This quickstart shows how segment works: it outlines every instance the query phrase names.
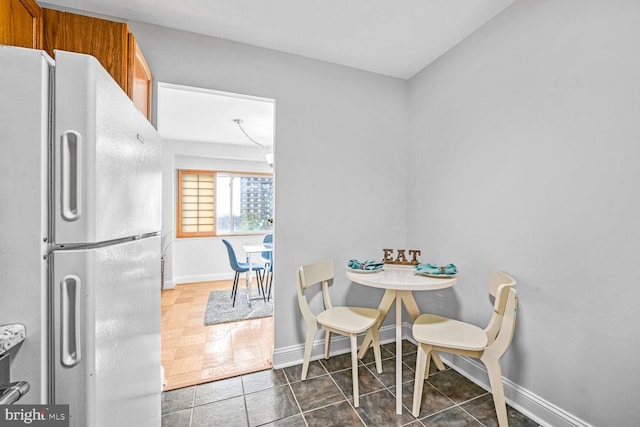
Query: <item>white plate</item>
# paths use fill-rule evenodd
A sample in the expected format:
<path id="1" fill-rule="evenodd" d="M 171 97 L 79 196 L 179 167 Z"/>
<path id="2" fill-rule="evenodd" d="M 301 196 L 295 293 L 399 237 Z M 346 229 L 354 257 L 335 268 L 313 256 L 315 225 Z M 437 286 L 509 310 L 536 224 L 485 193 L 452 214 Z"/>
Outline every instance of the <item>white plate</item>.
<path id="1" fill-rule="evenodd" d="M 423 272 L 417 272 L 416 270 L 416 274 L 418 275 L 436 278 L 452 278 L 457 276 L 457 274 L 450 275 L 442 274 L 434 274 Z"/>
<path id="2" fill-rule="evenodd" d="M 347 271 L 349 271 L 354 273 L 367 274 L 376 273 L 381 271 L 385 268 L 381 268 L 373 270 L 354 269 L 350 267 L 346 267 Z"/>

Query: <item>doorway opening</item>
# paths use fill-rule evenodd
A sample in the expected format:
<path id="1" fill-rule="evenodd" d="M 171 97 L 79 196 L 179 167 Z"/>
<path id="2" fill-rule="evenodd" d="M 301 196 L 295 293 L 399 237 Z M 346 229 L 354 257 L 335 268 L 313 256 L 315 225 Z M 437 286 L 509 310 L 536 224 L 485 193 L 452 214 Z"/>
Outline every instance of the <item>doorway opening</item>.
<path id="1" fill-rule="evenodd" d="M 172 236 L 167 245 L 164 273 L 165 281 L 162 293 L 162 358 L 165 391 L 271 368 L 273 356 L 273 315 L 210 325 L 203 324 L 208 306 L 210 317 L 212 293 L 228 295 L 228 306 L 232 305 L 231 295 L 234 273 L 222 238 L 229 241 L 235 250 L 239 261 L 245 261 L 244 245 L 262 244 L 265 235 L 274 234 L 273 217 L 275 202 L 273 147 L 275 123 L 275 100 L 165 83 L 159 83 L 157 100 L 157 128 L 163 139 L 163 235 Z M 211 175 L 214 185 L 220 177 L 218 191 L 213 187 L 207 198 L 197 198 L 198 212 L 190 211 L 191 188 L 186 185 L 188 191 L 181 193 L 182 180 L 177 178 L 191 172 Z M 238 193 L 231 194 L 223 183 L 225 177 L 237 175 L 252 183 L 266 181 L 271 187 L 271 193 L 263 189 L 260 198 L 245 185 L 238 185 Z M 238 295 L 244 287 L 245 274 L 241 274 Z M 258 289 L 254 273 L 252 289 Z M 276 285 L 273 281 L 272 297 L 276 292 Z M 254 257 L 253 262 L 260 262 L 260 257 Z M 211 202 L 211 210 L 203 206 Z M 197 196 L 207 192 L 198 190 Z"/>
<path id="2" fill-rule="evenodd" d="M 162 297 L 162 362 L 165 372 L 164 392 L 170 390 L 222 379 L 271 368 L 273 352 L 273 316 L 207 326 L 203 326 L 204 310 L 210 292 L 222 291 L 230 293 L 232 281 L 209 281 L 202 282 L 178 284 L 174 289 L 164 290 Z"/>

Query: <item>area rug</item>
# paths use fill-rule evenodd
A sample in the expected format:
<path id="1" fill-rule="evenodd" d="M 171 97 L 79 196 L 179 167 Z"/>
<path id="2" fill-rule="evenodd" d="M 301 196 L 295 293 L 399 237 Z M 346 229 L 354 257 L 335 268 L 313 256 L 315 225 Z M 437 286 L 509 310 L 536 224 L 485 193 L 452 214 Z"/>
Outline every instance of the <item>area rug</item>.
<path id="1" fill-rule="evenodd" d="M 273 297 L 270 301 L 264 302 L 262 298 L 258 299 L 252 299 L 252 304 L 249 308 L 243 289 L 239 289 L 234 308 L 232 306 L 231 291 L 212 291 L 209 296 L 204 319 L 204 325 L 211 325 L 272 316 L 273 310 Z"/>

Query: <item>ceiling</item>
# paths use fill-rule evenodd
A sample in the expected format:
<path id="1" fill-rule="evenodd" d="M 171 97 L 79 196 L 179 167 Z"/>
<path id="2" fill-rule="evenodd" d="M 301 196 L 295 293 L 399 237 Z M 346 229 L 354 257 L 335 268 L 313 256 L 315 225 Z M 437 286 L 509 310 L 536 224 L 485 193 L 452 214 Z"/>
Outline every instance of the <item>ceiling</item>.
<path id="1" fill-rule="evenodd" d="M 400 78 L 408 79 L 514 2 L 516 0 L 179 0 L 46 0 L 39 3 L 114 17 L 126 20 L 145 22 L 226 39 L 304 56 Z"/>
<path id="2" fill-rule="evenodd" d="M 265 147 L 273 147 L 275 105 L 273 100 L 261 98 L 235 95 L 223 92 L 163 83 L 159 83 L 157 94 L 158 101 L 157 120 L 158 131 L 165 139 L 201 142 L 210 142 L 258 147 L 257 143 Z M 242 129 L 233 121 L 240 118 Z M 254 139 L 255 144 L 249 138 Z"/>
<path id="3" fill-rule="evenodd" d="M 517 0 L 179 0 L 47 0 L 39 2 L 42 6 L 69 10 L 127 21 L 139 21 L 226 39 L 330 62 L 407 80 Z M 188 140 L 216 140 L 230 143 L 251 144 L 232 121 L 233 117 L 245 120 L 245 128 L 252 138 L 259 140 L 260 127 L 254 125 L 246 116 L 219 118 L 224 127 L 211 125 L 211 117 L 217 113 L 210 111 L 199 120 L 193 120 L 182 130 L 189 133 Z M 203 92 L 174 90 L 172 102 L 186 107 L 176 108 L 176 114 L 201 101 Z M 167 115 L 158 125 L 163 137 L 168 137 L 161 128 L 176 127 L 171 132 L 180 132 L 181 123 L 188 121 L 185 117 Z M 253 104 L 242 98 L 232 98 L 246 106 Z M 171 125 L 167 120 L 178 120 Z M 222 135 L 211 135 L 219 130 Z"/>

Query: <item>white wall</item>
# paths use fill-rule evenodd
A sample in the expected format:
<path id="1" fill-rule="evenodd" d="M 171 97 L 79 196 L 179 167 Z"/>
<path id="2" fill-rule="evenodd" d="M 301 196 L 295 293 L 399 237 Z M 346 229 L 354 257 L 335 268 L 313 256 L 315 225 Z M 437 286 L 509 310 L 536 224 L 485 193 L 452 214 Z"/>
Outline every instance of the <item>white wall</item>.
<path id="1" fill-rule="evenodd" d="M 408 132 L 408 101 L 406 81 L 246 45 L 145 24 L 130 23 L 156 81 L 186 85 L 274 99 L 276 108 L 274 249 L 276 258 L 274 275 L 275 311 L 275 349 L 274 364 L 278 363 L 278 352 L 304 342 L 304 327 L 296 300 L 295 273 L 300 265 L 327 257 L 334 259 L 337 273 L 332 293 L 336 303 L 358 303 L 375 306 L 382 295 L 349 283 L 341 272 L 348 259 L 382 257 L 382 247 L 403 247 L 406 231 L 406 172 L 405 163 Z M 171 168 L 169 160 L 165 157 L 165 168 Z"/>
<path id="2" fill-rule="evenodd" d="M 521 0 L 410 81 L 410 110 L 408 228 L 408 246 L 422 247 L 433 262 L 455 262 L 462 270 L 458 286 L 444 297 L 443 307 L 432 307 L 424 294 L 418 303 L 424 308 L 454 312 L 462 319 L 485 325 L 491 311 L 485 292 L 490 269 L 502 269 L 518 279 L 519 315 L 514 343 L 502 361 L 503 374 L 514 383 L 588 423 L 600 426 L 625 426 L 637 424 L 636 398 L 640 380 L 635 370 L 640 353 L 639 281 L 634 269 L 640 249 L 640 207 L 637 184 L 640 180 L 640 55 L 640 1 Z"/>

